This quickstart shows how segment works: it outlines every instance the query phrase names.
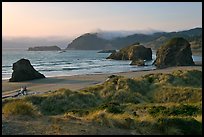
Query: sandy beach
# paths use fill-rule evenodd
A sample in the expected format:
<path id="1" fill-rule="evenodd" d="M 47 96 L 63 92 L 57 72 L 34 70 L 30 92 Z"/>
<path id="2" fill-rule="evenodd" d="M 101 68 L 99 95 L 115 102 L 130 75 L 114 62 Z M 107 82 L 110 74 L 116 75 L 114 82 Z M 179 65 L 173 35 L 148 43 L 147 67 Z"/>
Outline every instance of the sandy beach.
<path id="1" fill-rule="evenodd" d="M 103 83 L 108 77 L 109 76 L 113 74 L 118 75 L 119 75 L 131 78 L 136 77 L 140 77 L 140 76 L 152 73 L 171 73 L 172 71 L 181 69 L 181 70 L 185 69 L 186 70 L 190 70 L 194 69 L 202 71 L 202 65 L 198 65 L 200 66 L 189 66 L 171 67 L 163 69 L 159 69 L 146 71 L 126 72 L 117 73 L 107 74 L 92 74 L 82 75 L 68 76 L 50 77 L 43 79 L 39 79 L 30 81 L 22 82 L 8 82 L 8 80 L 2 80 L 2 96 L 8 95 L 14 93 L 22 87 L 20 86 L 26 86 L 29 92 L 40 92 L 53 91 L 62 88 L 67 88 L 71 90 L 77 90 L 93 85 Z"/>

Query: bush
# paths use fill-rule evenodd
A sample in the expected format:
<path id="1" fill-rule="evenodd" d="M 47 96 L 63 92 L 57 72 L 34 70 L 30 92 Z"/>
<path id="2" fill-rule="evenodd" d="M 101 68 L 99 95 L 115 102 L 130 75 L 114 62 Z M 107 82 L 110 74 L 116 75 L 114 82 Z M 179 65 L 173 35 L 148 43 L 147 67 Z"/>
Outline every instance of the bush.
<path id="1" fill-rule="evenodd" d="M 38 96 L 34 95 L 36 96 L 29 96 L 25 97 L 25 100 L 30 102 L 35 105 L 40 105 L 41 103 L 45 98 L 45 97 L 40 96 L 36 95 Z"/>
<path id="2" fill-rule="evenodd" d="M 175 106 L 168 107 L 160 106 L 154 106 L 149 109 L 148 108 L 148 113 L 153 116 L 154 116 L 154 117 L 159 115 L 166 116 L 193 116 L 197 115 L 202 114 L 201 108 L 199 106 L 191 105 L 187 104 L 189 105 L 181 104 L 183 105 Z"/>
<path id="3" fill-rule="evenodd" d="M 151 107 L 149 110 L 148 108 L 148 113 L 153 116 L 164 115 L 165 115 L 167 108 L 163 106 L 155 106 Z"/>
<path id="4" fill-rule="evenodd" d="M 14 116 L 19 115 L 34 116 L 36 113 L 37 115 L 36 109 L 32 104 L 22 100 L 14 100 L 12 101 L 11 101 L 7 103 L 4 105 L 2 110 L 4 115 L 7 116 Z"/>
<path id="5" fill-rule="evenodd" d="M 109 103 L 107 107 L 107 111 L 111 113 L 117 114 L 120 113 L 124 113 L 124 112 L 121 108 L 119 104 Z"/>
<path id="6" fill-rule="evenodd" d="M 99 100 L 91 93 L 85 93 L 72 91 L 66 90 L 64 91 L 58 91 L 55 93 L 51 95 L 45 97 L 44 99 L 38 106 L 41 112 L 46 115 L 55 115 L 62 114 L 66 112 L 68 112 L 74 109 L 84 109 L 94 107 L 98 104 Z"/>
<path id="7" fill-rule="evenodd" d="M 168 115 L 176 115 L 189 116 L 198 115 L 196 114 L 202 113 L 198 107 L 197 106 L 187 105 L 182 105 L 178 107 L 173 107 L 168 110 Z"/>
<path id="8" fill-rule="evenodd" d="M 181 87 L 164 86 L 162 87 L 161 87 L 156 90 L 155 91 L 152 96 L 154 101 L 154 102 L 163 103 L 173 102 L 178 103 L 195 103 L 201 101 L 202 101 L 202 90 L 201 88 Z"/>
<path id="9" fill-rule="evenodd" d="M 180 71 L 182 70 L 175 70 L 177 71 L 173 71 L 172 73 L 174 77 L 174 79 L 171 83 L 172 85 L 177 86 L 182 86 L 197 87 L 201 87 L 202 85 L 202 71 L 194 70 L 186 70 Z"/>
<path id="10" fill-rule="evenodd" d="M 116 114 L 123 113 L 124 113 L 122 106 L 118 103 L 116 102 L 108 102 L 110 103 L 106 103 L 98 107 L 98 109 L 106 109 L 107 111 L 107 112 Z"/>
<path id="11" fill-rule="evenodd" d="M 202 124 L 194 119 L 192 118 L 159 118 L 157 122 L 158 122 L 158 128 L 160 128 L 160 131 L 164 132 L 164 134 L 166 134 L 170 128 L 179 129 L 179 132 L 180 130 L 181 134 L 188 135 L 201 135 L 202 133 Z M 171 134 L 173 133 L 169 133 L 167 134 Z M 175 134 L 174 132 L 173 134 Z"/>

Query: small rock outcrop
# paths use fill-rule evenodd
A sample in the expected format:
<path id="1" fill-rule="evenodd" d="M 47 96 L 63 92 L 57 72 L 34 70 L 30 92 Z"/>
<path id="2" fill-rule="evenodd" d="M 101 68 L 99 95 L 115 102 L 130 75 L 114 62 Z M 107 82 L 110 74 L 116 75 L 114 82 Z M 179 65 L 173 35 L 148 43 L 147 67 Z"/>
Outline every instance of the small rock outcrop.
<path id="1" fill-rule="evenodd" d="M 158 49 L 156 55 L 156 59 L 154 63 L 157 67 L 158 68 L 162 68 L 174 66 L 184 66 L 195 65 L 192 58 L 192 53 L 189 42 L 183 38 L 181 37 L 176 37 L 171 39 L 165 44 Z"/>
<path id="2" fill-rule="evenodd" d="M 139 59 L 136 59 L 132 60 L 132 61 L 130 65 L 144 66 L 145 66 L 145 64 L 144 60 Z"/>
<path id="3" fill-rule="evenodd" d="M 59 51 L 62 49 L 57 46 L 40 46 L 38 47 L 32 47 L 28 48 L 28 51 Z"/>
<path id="4" fill-rule="evenodd" d="M 96 53 L 116 53 L 116 50 L 102 50 L 98 52 Z"/>
<path id="5" fill-rule="evenodd" d="M 20 60 L 14 63 L 13 64 L 13 69 L 12 67 L 13 71 L 12 76 L 9 80 L 9 82 L 18 82 L 30 80 L 36 79 L 45 78 L 45 76 L 34 69 L 29 60 L 25 59 L 20 59 Z"/>
<path id="6" fill-rule="evenodd" d="M 147 60 L 152 60 L 152 52 L 151 48 L 147 48 L 143 46 L 138 44 L 139 45 L 131 45 L 127 47 L 123 48 L 119 51 L 115 53 L 113 53 L 108 57 L 107 58 L 107 59 L 122 60 L 132 60 L 136 59 Z"/>

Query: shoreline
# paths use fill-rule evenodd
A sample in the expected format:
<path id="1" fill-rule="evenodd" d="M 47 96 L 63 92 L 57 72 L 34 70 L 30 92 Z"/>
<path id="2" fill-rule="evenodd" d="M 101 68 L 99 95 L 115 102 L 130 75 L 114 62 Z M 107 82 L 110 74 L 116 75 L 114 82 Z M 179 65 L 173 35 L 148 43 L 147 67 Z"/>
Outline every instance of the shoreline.
<path id="1" fill-rule="evenodd" d="M 71 76 L 69 77 L 73 76 L 86 75 L 97 75 L 110 74 L 110 75 L 113 74 L 119 73 L 118 74 L 120 73 L 133 72 L 147 71 L 160 70 L 156 68 L 154 69 L 141 70 L 129 71 L 116 72 L 112 73 L 101 73 L 103 72 L 99 73 L 95 73 L 85 74 L 80 74 L 66 75 L 67 76 L 63 75 L 60 75 L 46 76 L 46 78 L 50 78 L 61 77 L 67 77 Z M 198 61 L 194 63 L 197 65 L 193 66 L 179 66 L 182 67 L 190 67 L 201 66 L 202 68 L 202 61 Z M 2 81 L 5 81 L 11 79 L 9 78 L 2 78 Z"/>
<path id="2" fill-rule="evenodd" d="M 152 73 L 171 73 L 172 71 L 181 69 L 182 70 L 190 70 L 194 69 L 202 71 L 202 65 L 196 66 L 186 66 L 170 67 L 162 69 L 147 70 L 137 71 L 132 71 L 115 73 L 97 74 L 88 74 L 69 76 L 61 76 L 49 77 L 42 79 L 38 79 L 29 81 L 21 82 L 8 82 L 8 80 L 2 80 L 2 96 L 14 94 L 18 90 L 22 87 L 20 86 L 26 86 L 28 90 L 28 92 L 42 92 L 53 91 L 62 88 L 66 88 L 72 90 L 77 90 L 94 85 L 103 83 L 110 75 L 119 75 L 124 76 L 130 78 L 136 77 L 140 77 L 140 76 Z"/>
<path id="3" fill-rule="evenodd" d="M 92 75 L 107 75 L 105 74 L 109 75 L 116 74 L 117 73 L 117 74 L 121 73 L 134 72 L 147 71 L 151 71 L 156 70 L 156 68 L 154 69 L 140 70 L 126 71 L 118 72 L 110 73 L 102 73 L 104 72 L 95 73 L 81 74 L 66 75 L 60 75 L 46 76 L 46 78 L 51 78 L 66 77 L 71 77 L 74 76 L 72 77 L 77 76 Z M 10 77 L 8 78 L 2 78 L 2 81 L 7 81 L 11 78 Z"/>

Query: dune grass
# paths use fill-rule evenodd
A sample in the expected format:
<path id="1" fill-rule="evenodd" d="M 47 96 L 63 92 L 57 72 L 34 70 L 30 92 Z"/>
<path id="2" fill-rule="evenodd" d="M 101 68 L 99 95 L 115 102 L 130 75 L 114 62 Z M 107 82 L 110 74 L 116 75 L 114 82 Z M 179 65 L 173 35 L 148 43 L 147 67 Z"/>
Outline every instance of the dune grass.
<path id="1" fill-rule="evenodd" d="M 100 101 L 101 100 L 97 100 L 97 98 L 91 93 L 87 93 L 75 91 L 73 91 L 66 89 L 60 89 L 54 93 L 50 93 L 46 95 L 42 96 L 34 96 L 26 97 L 25 100 L 28 100 L 26 101 L 31 102 L 37 106 L 42 114 L 47 115 L 51 115 L 64 114 L 65 112 L 77 109 L 81 109 L 94 107 L 97 106 Z"/>
<path id="2" fill-rule="evenodd" d="M 5 104 L 2 109 L 2 113 L 3 113 L 5 117 L 16 116 L 29 116 L 33 117 L 37 115 L 38 113 L 37 109 L 33 104 L 23 100 L 17 99 L 16 100 L 12 100 Z"/>
<path id="3" fill-rule="evenodd" d="M 32 115 L 38 112 L 44 115 L 62 115 L 66 118 L 86 120 L 105 126 L 113 128 L 133 129 L 142 134 L 170 134 L 175 135 L 201 134 L 202 128 L 202 72 L 195 70 L 177 70 L 170 74 L 163 74 L 161 73 L 145 75 L 139 78 L 126 78 L 122 76 L 115 76 L 106 81 L 102 84 L 93 86 L 77 91 L 72 91 L 68 89 L 60 89 L 44 95 L 34 95 L 19 99 L 13 99 L 4 101 L 2 110 L 5 115 Z"/>

